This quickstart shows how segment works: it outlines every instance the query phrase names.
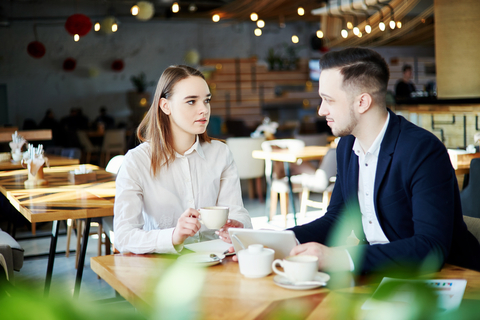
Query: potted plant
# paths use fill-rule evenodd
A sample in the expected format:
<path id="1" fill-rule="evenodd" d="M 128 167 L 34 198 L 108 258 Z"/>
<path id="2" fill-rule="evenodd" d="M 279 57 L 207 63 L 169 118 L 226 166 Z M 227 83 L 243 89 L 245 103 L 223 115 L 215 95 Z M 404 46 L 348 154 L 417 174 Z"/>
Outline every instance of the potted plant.
<path id="1" fill-rule="evenodd" d="M 127 92 L 127 98 L 128 104 L 132 111 L 131 117 L 133 122 L 137 124 L 141 121 L 148 108 L 150 105 L 150 92 L 146 91 L 147 87 L 155 84 L 155 81 L 148 81 L 144 72 L 141 72 L 137 75 L 131 75 L 130 79 L 136 90 Z"/>

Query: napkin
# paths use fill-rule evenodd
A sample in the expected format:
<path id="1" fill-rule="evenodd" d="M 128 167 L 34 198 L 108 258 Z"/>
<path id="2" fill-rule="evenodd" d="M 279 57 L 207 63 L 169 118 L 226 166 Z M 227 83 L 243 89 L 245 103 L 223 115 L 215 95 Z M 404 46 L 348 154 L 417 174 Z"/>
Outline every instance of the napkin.
<path id="1" fill-rule="evenodd" d="M 74 170 L 74 174 L 86 174 L 92 172 L 92 170 L 86 167 L 86 165 L 82 164 L 84 165 L 80 165 L 79 168 Z"/>

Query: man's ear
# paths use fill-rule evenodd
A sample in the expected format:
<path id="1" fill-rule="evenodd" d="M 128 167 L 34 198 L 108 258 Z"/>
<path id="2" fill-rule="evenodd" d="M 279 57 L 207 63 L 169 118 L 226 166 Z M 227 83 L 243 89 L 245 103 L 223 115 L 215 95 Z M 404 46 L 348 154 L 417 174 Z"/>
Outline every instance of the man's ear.
<path id="1" fill-rule="evenodd" d="M 162 111 L 167 115 L 170 115 L 171 113 L 169 102 L 167 99 L 163 98 L 161 98 L 159 102 L 159 106 Z"/>
<path id="2" fill-rule="evenodd" d="M 361 114 L 365 113 L 368 109 L 369 110 L 372 105 L 372 96 L 368 93 L 363 93 L 358 96 L 357 97 L 356 103 L 358 107 L 358 112 Z"/>

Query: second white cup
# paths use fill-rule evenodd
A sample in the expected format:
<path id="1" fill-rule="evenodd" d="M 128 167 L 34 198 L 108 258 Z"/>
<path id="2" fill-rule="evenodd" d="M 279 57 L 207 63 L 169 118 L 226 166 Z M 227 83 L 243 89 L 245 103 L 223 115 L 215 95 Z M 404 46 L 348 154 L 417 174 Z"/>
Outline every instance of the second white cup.
<path id="1" fill-rule="evenodd" d="M 205 225 L 209 229 L 219 229 L 224 226 L 228 218 L 229 209 L 228 207 L 214 206 L 209 207 L 202 207 L 199 211 L 201 215 L 200 222 Z"/>
<path id="2" fill-rule="evenodd" d="M 272 264 L 272 268 L 274 272 L 289 279 L 289 280 L 293 282 L 309 281 L 313 281 L 318 272 L 318 259 L 316 256 L 304 255 L 299 255 L 297 256 L 289 256 L 282 260 L 278 259 L 274 260 Z M 282 272 L 277 269 L 277 265 L 279 265 L 285 270 Z"/>

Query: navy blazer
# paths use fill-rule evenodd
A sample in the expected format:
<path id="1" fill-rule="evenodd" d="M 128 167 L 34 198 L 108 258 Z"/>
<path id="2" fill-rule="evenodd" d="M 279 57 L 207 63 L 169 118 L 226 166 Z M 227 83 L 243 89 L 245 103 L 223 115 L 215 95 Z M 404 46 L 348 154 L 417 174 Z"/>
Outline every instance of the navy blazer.
<path id="1" fill-rule="evenodd" d="M 337 178 L 328 209 L 324 216 L 308 224 L 292 228 L 298 240 L 303 243 L 312 241 L 330 245 L 333 237 L 338 237 L 338 226 L 340 221 L 349 221 L 346 228 L 344 223 L 341 227 L 347 231 L 342 237 L 354 230 L 356 235 L 361 241 L 360 246 L 348 248 L 354 261 L 356 272 L 367 273 L 389 267 L 406 267 L 419 266 L 428 257 L 434 257 L 439 260 L 435 267 L 439 268 L 446 262 L 480 271 L 480 245 L 474 236 L 468 231 L 463 219 L 457 180 L 446 148 L 433 134 L 413 124 L 389 110 L 390 120 L 380 148 L 374 187 L 374 202 L 376 214 L 381 227 L 390 244 L 370 245 L 365 241 L 358 202 L 358 158 L 352 149 L 356 137 L 350 135 L 341 139 L 337 148 Z"/>

